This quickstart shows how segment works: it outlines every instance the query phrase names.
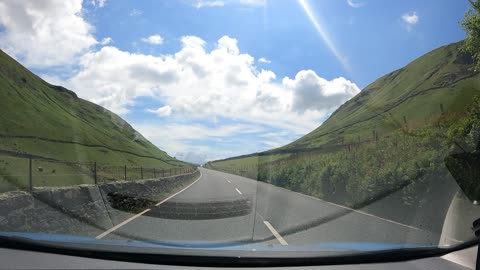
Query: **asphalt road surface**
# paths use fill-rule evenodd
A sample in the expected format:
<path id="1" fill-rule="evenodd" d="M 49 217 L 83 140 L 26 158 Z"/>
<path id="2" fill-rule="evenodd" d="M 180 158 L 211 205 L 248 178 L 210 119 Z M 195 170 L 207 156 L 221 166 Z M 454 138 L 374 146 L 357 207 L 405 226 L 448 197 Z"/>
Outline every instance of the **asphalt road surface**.
<path id="1" fill-rule="evenodd" d="M 201 174 L 200 178 L 187 188 L 155 206 L 136 215 L 97 237 L 110 240 L 124 240 L 128 239 L 162 241 L 210 242 L 215 243 L 219 242 L 262 243 L 276 245 L 308 245 L 329 242 L 370 242 L 381 243 L 437 245 L 441 235 L 414 227 L 330 203 L 268 184 L 238 176 L 216 171 L 200 168 Z"/>

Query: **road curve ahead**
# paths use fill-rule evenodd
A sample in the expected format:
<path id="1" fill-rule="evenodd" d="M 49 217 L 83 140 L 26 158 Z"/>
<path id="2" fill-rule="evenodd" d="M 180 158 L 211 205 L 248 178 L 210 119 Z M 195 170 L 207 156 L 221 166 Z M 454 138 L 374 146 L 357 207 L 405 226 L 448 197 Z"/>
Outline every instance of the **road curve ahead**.
<path id="1" fill-rule="evenodd" d="M 201 174 L 200 178 L 190 186 L 152 208 L 141 213 L 102 235 L 101 239 L 118 240 L 134 239 L 138 240 L 165 241 L 210 242 L 228 242 L 261 243 L 277 245 L 308 245 L 329 242 L 373 242 L 403 244 L 437 245 L 440 235 L 424 230 L 323 201 L 265 183 L 226 173 L 200 168 Z"/>

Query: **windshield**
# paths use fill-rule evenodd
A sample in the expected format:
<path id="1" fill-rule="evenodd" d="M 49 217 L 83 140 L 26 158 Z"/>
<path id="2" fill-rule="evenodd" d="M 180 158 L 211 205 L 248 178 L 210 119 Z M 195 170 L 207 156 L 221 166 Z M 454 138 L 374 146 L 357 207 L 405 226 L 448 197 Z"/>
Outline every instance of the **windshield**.
<path id="1" fill-rule="evenodd" d="M 80 246 L 87 243 L 95 249 L 148 247 L 161 252 L 165 249 L 187 249 L 202 256 L 221 251 L 240 252 L 313 252 L 316 256 L 358 254 L 373 251 L 455 247 L 473 240 L 472 222 L 480 217 L 478 178 L 480 174 L 480 1 L 474 0 L 377 1 L 373 0 L 292 0 L 288 1 L 242 0 L 121 1 L 103 0 L 0 1 L 0 233 L 2 237 Z"/>

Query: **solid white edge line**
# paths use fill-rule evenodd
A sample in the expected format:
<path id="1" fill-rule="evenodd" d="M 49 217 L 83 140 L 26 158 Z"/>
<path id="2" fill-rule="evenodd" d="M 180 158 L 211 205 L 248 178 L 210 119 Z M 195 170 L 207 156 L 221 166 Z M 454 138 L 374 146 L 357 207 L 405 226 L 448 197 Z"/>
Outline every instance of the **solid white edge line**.
<path id="1" fill-rule="evenodd" d="M 423 229 L 419 228 L 409 225 L 401 223 L 391 220 L 376 216 L 372 214 L 367 213 L 363 211 L 358 210 L 348 207 L 344 206 L 334 203 L 330 202 L 311 196 L 297 192 L 293 191 L 287 189 L 282 187 L 274 186 L 275 187 L 289 191 L 293 192 L 300 195 L 308 198 L 326 203 L 335 206 L 346 209 L 350 211 L 365 215 L 371 217 L 394 224 L 412 229 L 417 230 L 424 231 Z"/>
<path id="2" fill-rule="evenodd" d="M 108 230 L 97 236 L 96 235 L 96 239 L 100 239 L 104 237 L 114 231 L 142 215 L 151 210 L 152 209 L 146 209 L 132 217 L 131 217 L 128 219 L 113 227 Z"/>
<path id="3" fill-rule="evenodd" d="M 415 230 L 424 231 L 423 229 L 419 228 L 409 225 L 401 223 L 391 220 L 376 216 L 372 214 L 367 213 L 363 211 L 358 210 L 327 201 L 311 196 L 301 193 L 286 189 L 286 188 L 281 187 L 272 185 L 272 184 L 261 182 L 264 184 L 266 184 L 276 188 L 279 188 L 287 191 L 292 192 L 305 197 L 322 202 L 335 206 L 352 211 L 353 212 L 361 214 L 381 220 L 387 222 L 401 226 L 409 228 Z M 260 181 L 251 179 L 236 175 L 233 175 L 250 180 L 260 182 Z M 459 242 L 463 242 L 455 239 L 451 239 Z M 223 173 L 227 175 L 229 174 L 225 173 Z"/>
<path id="4" fill-rule="evenodd" d="M 302 196 L 315 200 L 323 202 L 332 205 L 342 208 L 361 214 L 371 217 L 379 219 L 390 223 L 409 228 L 415 230 L 424 231 L 423 229 L 412 226 L 387 219 L 370 214 L 363 211 L 358 210 L 327 201 L 311 196 L 301 193 L 286 189 L 286 188 L 281 187 L 272 185 L 272 184 L 262 182 L 262 183 L 291 192 L 295 193 Z M 251 179 L 240 176 L 239 177 L 251 180 Z M 253 180 L 258 182 L 260 182 L 257 180 Z M 234 175 L 237 176 L 239 175 Z"/>
<path id="5" fill-rule="evenodd" d="M 108 230 L 97 236 L 96 235 L 96 239 L 101 239 L 112 232 L 123 226 L 133 220 L 146 213 L 152 209 L 146 209 L 132 217 L 111 228 Z M 202 173 L 200 170 L 200 176 L 193 182 L 186 187 L 174 194 L 168 197 L 155 205 L 156 206 L 158 206 L 172 198 L 181 193 L 190 187 L 202 178 Z"/>
<path id="6" fill-rule="evenodd" d="M 202 174 L 200 170 L 200 175 L 198 179 L 197 179 L 186 187 L 178 192 L 168 197 L 162 201 L 154 205 L 157 206 L 158 206 L 162 204 L 172 198 L 181 193 L 190 187 L 198 181 L 200 180 L 203 175 Z"/>
<path id="7" fill-rule="evenodd" d="M 237 188 L 235 188 L 236 191 L 241 195 L 242 195 L 242 192 Z"/>
<path id="8" fill-rule="evenodd" d="M 288 245 L 288 244 L 285 240 L 276 230 L 269 222 L 264 220 L 264 223 L 266 226 L 276 238 L 280 243 L 282 245 Z"/>

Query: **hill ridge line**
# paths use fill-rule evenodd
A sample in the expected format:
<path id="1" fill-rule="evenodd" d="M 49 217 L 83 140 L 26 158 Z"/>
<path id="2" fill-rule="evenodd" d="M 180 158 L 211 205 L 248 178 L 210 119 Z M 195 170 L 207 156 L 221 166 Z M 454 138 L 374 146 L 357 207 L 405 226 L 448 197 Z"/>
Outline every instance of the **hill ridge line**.
<path id="1" fill-rule="evenodd" d="M 472 78 L 480 73 L 477 73 L 461 78 L 449 84 L 437 87 L 433 87 L 421 90 L 407 96 L 402 99 L 392 103 L 392 106 L 386 108 L 380 112 L 372 112 L 376 114 L 366 118 L 353 123 L 342 126 L 335 129 L 334 130 L 317 135 L 314 137 L 322 137 L 341 130 L 370 120 L 377 117 L 381 116 L 385 113 L 389 111 L 394 109 L 409 99 L 419 95 L 426 92 L 434 90 L 442 89 L 457 83 L 466 79 Z M 265 153 L 273 154 L 277 152 L 277 150 L 272 150 L 268 151 L 265 151 Z"/>
<path id="2" fill-rule="evenodd" d="M 393 102 L 391 106 L 384 109 L 380 112 L 371 112 L 376 114 L 366 118 L 353 123 L 342 126 L 335 129 L 331 131 L 314 136 L 317 137 L 322 137 L 333 133 L 353 126 L 373 119 L 379 117 L 381 117 L 387 112 L 394 109 L 409 99 L 419 95 L 426 92 L 445 88 L 466 79 L 472 78 L 480 73 L 475 73 L 468 76 L 460 78 L 446 85 L 436 87 L 432 87 L 421 90 L 404 97 L 400 100 Z M 232 160 L 251 157 L 262 156 L 266 156 L 274 154 L 284 154 L 300 152 L 313 152 L 321 150 L 327 150 L 330 148 L 334 148 L 339 146 L 337 145 L 331 145 L 329 146 L 323 145 L 316 147 L 304 148 L 298 147 L 292 148 L 282 149 L 283 147 L 271 150 L 232 157 L 211 161 L 212 163 Z"/>

